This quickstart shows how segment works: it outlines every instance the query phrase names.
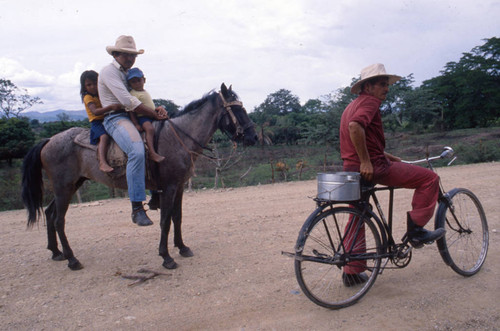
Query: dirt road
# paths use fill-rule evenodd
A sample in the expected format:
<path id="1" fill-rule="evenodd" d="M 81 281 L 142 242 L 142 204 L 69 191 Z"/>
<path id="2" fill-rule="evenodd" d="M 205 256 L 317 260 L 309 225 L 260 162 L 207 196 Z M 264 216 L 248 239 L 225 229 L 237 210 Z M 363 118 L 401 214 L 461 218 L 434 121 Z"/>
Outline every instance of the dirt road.
<path id="1" fill-rule="evenodd" d="M 297 182 L 214 191 L 210 190 L 186 193 L 184 201 L 184 239 L 196 255 L 191 258 L 181 258 L 169 239 L 169 248 L 179 265 L 177 270 L 166 270 L 161 266 L 162 260 L 157 254 L 159 238 L 159 212 L 149 212 L 156 225 L 141 229 L 130 221 L 130 205 L 126 199 L 110 200 L 71 206 L 67 216 L 66 231 L 75 254 L 86 268 L 79 271 L 70 271 L 64 262 L 53 262 L 46 248 L 46 232 L 42 222 L 32 230 L 26 230 L 26 212 L 22 210 L 0 213 L 0 329 L 5 330 L 328 330 L 498 330 L 500 323 L 499 295 L 500 291 L 500 207 L 498 189 L 500 182 L 500 162 L 438 169 L 446 188 L 457 186 L 469 188 L 477 194 L 484 206 L 490 226 L 490 250 L 485 264 L 478 274 L 470 278 L 461 277 L 443 263 L 435 245 L 414 252 L 412 263 L 405 269 L 387 270 L 379 277 L 370 292 L 356 305 L 339 311 L 331 311 L 315 305 L 301 293 L 293 272 L 293 260 L 281 255 L 281 251 L 292 251 L 301 225 L 315 206 L 311 199 L 316 193 L 316 181 Z M 411 191 L 399 190 L 396 194 L 396 232 L 403 234 L 405 212 L 410 206 Z M 151 275 L 138 273 L 139 269 L 148 269 L 162 274 L 137 285 L 122 276 Z"/>

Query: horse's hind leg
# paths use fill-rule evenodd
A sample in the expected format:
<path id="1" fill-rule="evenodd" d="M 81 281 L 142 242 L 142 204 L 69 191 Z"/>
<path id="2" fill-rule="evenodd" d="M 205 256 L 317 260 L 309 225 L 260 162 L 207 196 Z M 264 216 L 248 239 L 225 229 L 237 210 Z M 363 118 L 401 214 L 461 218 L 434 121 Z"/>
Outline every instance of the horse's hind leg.
<path id="1" fill-rule="evenodd" d="M 63 253 L 58 249 L 57 239 L 57 235 L 55 225 L 56 213 L 55 204 L 55 200 L 52 200 L 49 204 L 45 210 L 47 225 L 48 246 L 47 247 L 52 253 L 52 260 L 61 261 L 65 260 Z"/>
<path id="2" fill-rule="evenodd" d="M 79 270 L 83 268 L 83 265 L 75 258 L 72 250 L 69 245 L 65 232 L 65 216 L 69 206 L 70 200 L 76 190 L 75 188 L 70 190 L 66 190 L 60 191 L 55 198 L 56 213 L 55 224 L 55 228 L 59 237 L 60 242 L 63 250 L 63 254 L 64 258 L 68 260 L 68 267 L 72 270 Z M 55 187 L 53 191 L 56 191 Z"/>

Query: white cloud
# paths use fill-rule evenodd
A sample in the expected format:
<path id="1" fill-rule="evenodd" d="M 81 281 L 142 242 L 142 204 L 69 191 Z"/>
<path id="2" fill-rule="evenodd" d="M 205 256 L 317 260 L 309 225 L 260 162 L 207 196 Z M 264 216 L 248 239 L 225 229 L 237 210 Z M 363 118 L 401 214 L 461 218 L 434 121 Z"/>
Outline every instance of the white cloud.
<path id="1" fill-rule="evenodd" d="M 34 70 L 27 69 L 19 62 L 13 59 L 6 58 L 4 57 L 0 57 L 0 76 L 10 80 L 15 84 L 27 88 L 35 86 L 48 86 L 53 84 L 54 80 L 52 77 L 44 75 Z"/>
<path id="2" fill-rule="evenodd" d="M 56 76 L 42 73 L 26 68 L 19 62 L 15 60 L 2 57 L 0 60 L 0 76 L 10 80 L 18 87 L 27 91 L 30 96 L 39 97 L 44 104 L 34 106 L 28 110 L 45 110 L 62 109 L 73 110 L 82 108 L 79 92 L 80 89 L 79 80 L 81 74 L 88 66 L 79 62 L 75 63 L 71 71 L 61 73 Z"/>

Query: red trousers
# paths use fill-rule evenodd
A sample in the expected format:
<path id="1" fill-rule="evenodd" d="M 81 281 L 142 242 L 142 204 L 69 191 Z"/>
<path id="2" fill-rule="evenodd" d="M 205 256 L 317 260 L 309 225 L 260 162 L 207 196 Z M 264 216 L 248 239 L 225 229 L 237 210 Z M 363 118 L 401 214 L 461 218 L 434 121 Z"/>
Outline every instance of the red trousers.
<path id="1" fill-rule="evenodd" d="M 383 159 L 373 164 L 374 170 L 374 183 L 384 185 L 411 189 L 415 189 L 412 201 L 412 209 L 410 212 L 410 216 L 414 223 L 420 226 L 425 226 L 432 217 L 436 206 L 439 189 L 439 179 L 438 175 L 429 169 L 414 165 L 398 162 L 392 162 Z M 360 247 L 364 247 L 365 237 L 364 227 L 354 239 L 356 226 L 350 226 L 347 224 L 345 231 L 345 242 L 350 243 L 356 241 L 355 246 L 358 253 Z M 344 267 L 344 272 L 350 274 L 364 272 L 366 263 L 359 261 Z M 359 171 L 359 167 L 346 167 L 345 171 Z M 356 218 L 349 222 L 358 222 Z"/>

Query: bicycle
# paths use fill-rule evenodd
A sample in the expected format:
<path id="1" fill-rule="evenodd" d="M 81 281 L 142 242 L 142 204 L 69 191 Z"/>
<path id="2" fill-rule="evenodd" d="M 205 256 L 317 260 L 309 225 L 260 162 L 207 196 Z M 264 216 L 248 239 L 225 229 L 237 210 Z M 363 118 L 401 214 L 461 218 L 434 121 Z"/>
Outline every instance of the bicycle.
<path id="1" fill-rule="evenodd" d="M 392 232 L 393 203 L 395 187 L 367 185 L 362 183 L 358 187 L 359 199 L 324 199 L 318 190 L 318 197 L 314 198 L 318 207 L 306 220 L 299 233 L 294 253 L 282 252 L 283 254 L 294 258 L 295 272 L 298 283 L 304 294 L 317 305 L 332 309 L 339 309 L 352 305 L 361 299 L 373 285 L 378 275 L 388 268 L 404 268 L 410 263 L 413 248 L 405 234 L 400 243 L 395 242 Z M 457 187 L 445 193 L 440 179 L 438 205 L 435 215 L 435 228 L 445 227 L 446 235 L 436 241 L 441 256 L 445 263 L 462 276 L 472 276 L 480 270 L 486 258 L 489 242 L 487 219 L 479 199 L 469 190 Z M 344 283 L 343 267 L 354 266 L 362 269 L 369 276 L 365 283 L 354 286 Z M 445 147 L 440 155 L 406 163 L 426 163 L 431 170 L 435 171 L 431 161 L 453 157 L 448 166 L 456 159 L 452 147 Z M 389 191 L 388 219 L 386 219 L 376 194 L 380 191 Z M 341 188 L 347 183 L 343 183 L 336 188 Z M 350 239 L 344 234 L 350 232 Z M 395 267 L 388 267 L 389 261 Z"/>

